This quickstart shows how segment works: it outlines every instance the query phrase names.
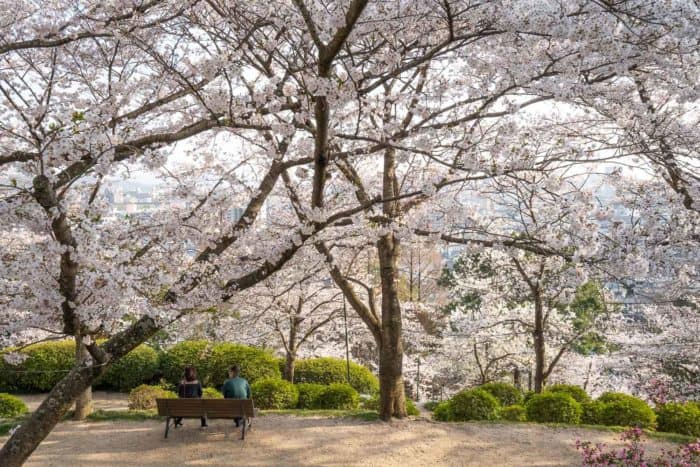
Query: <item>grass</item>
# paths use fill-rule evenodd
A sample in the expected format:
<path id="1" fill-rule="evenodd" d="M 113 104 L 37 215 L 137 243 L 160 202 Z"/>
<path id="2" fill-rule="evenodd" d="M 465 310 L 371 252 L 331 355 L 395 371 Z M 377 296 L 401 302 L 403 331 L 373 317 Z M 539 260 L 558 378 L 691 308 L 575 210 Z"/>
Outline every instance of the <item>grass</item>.
<path id="1" fill-rule="evenodd" d="M 280 410 L 261 410 L 261 415 L 288 415 L 304 417 L 314 417 L 343 418 L 356 418 L 368 421 L 374 421 L 379 419 L 379 414 L 375 411 L 360 409 L 341 410 L 339 409 L 284 409 Z"/>
<path id="2" fill-rule="evenodd" d="M 4 419 L 0 420 L 0 436 L 8 434 L 12 429 L 21 424 L 23 420 L 27 418 L 26 414 L 25 416 L 21 416 L 8 419 Z"/>
<path id="3" fill-rule="evenodd" d="M 153 410 L 96 410 L 86 418 L 90 421 L 98 422 L 107 421 L 128 421 L 163 420 L 163 417 L 159 416 L 154 408 Z"/>

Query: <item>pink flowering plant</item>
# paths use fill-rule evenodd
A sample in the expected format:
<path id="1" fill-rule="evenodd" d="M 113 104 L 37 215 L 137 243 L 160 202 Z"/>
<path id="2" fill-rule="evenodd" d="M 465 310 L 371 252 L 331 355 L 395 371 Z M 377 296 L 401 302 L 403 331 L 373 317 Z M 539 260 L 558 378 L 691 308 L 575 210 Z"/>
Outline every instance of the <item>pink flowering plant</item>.
<path id="1" fill-rule="evenodd" d="M 576 440 L 576 449 L 582 453 L 583 459 L 582 466 L 601 467 L 610 467 L 614 466 L 625 467 L 692 467 L 700 465 L 700 439 L 682 446 L 674 451 L 662 450 L 661 454 L 653 458 L 648 458 L 645 452 L 642 428 L 635 427 L 624 432 L 620 438 L 624 443 L 623 448 L 613 449 L 607 449 L 607 444 Z"/>

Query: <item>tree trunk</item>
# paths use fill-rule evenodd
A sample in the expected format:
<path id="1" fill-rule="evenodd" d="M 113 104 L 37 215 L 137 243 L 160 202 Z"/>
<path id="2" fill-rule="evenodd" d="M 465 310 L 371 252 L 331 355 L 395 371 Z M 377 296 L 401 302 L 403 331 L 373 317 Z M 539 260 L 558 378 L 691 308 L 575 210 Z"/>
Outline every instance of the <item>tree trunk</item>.
<path id="1" fill-rule="evenodd" d="M 286 355 L 286 361 L 284 371 L 284 379 L 294 384 L 294 377 L 296 357 L 293 353 L 288 352 Z"/>
<path id="2" fill-rule="evenodd" d="M 111 358 L 99 366 L 76 366 L 58 383 L 54 387 L 46 398 L 27 420 L 22 423 L 4 445 L 0 451 L 0 457 L 3 467 L 20 467 L 51 431 L 73 404 L 76 398 L 92 385 L 95 380 L 106 371 L 108 367 L 154 334 L 160 328 L 150 317 L 144 317 L 135 323 L 129 328 L 110 339 L 100 347 L 106 356 Z"/>
<path id="3" fill-rule="evenodd" d="M 407 415 L 405 405 L 405 396 L 402 372 L 403 354 L 401 309 L 398 297 L 397 279 L 398 240 L 391 233 L 382 237 L 378 243 L 378 247 L 382 293 L 382 314 L 379 370 L 380 380 L 380 418 L 387 421 L 393 417 L 402 418 Z"/>
<path id="4" fill-rule="evenodd" d="M 542 393 L 545 383 L 545 350 L 544 327 L 544 319 L 542 302 L 539 294 L 535 294 L 535 328 L 533 332 L 534 341 L 535 361 L 534 392 L 538 393 Z"/>
<path id="5" fill-rule="evenodd" d="M 88 386 L 77 398 L 75 404 L 74 420 L 84 420 L 91 414 L 93 409 L 92 402 L 92 387 Z M 88 365 L 90 361 L 90 356 L 81 336 L 78 333 L 75 337 L 76 349 L 76 364 L 79 366 Z"/>

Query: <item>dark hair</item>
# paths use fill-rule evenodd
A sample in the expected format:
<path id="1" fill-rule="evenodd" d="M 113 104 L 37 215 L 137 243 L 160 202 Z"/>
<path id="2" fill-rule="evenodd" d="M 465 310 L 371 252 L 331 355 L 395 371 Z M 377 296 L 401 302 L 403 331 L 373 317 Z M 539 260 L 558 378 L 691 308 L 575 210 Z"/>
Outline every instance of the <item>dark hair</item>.
<path id="1" fill-rule="evenodd" d="M 239 365 L 235 364 L 229 368 L 229 370 L 230 372 L 236 375 L 237 375 L 240 373 L 240 369 Z"/>
<path id="2" fill-rule="evenodd" d="M 194 366 L 186 366 L 184 372 L 184 380 L 188 382 L 191 382 L 197 380 L 197 372 Z"/>

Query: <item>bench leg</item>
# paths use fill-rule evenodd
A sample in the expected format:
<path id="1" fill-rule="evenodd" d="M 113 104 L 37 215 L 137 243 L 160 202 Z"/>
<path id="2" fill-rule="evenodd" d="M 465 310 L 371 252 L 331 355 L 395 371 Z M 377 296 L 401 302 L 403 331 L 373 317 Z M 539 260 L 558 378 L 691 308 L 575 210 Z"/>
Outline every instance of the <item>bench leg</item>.
<path id="1" fill-rule="evenodd" d="M 166 419 L 165 436 L 164 436 L 167 440 L 170 425 L 170 421 L 171 419 L 172 418 L 168 417 Z"/>
<path id="2" fill-rule="evenodd" d="M 241 440 L 244 440 L 245 438 L 246 429 L 248 421 L 247 418 L 244 417 L 243 419 L 243 423 Z"/>

